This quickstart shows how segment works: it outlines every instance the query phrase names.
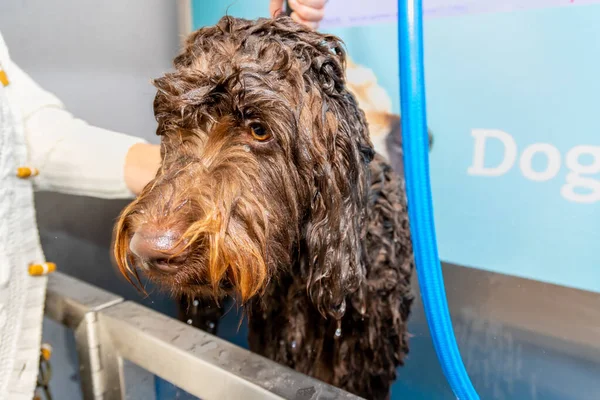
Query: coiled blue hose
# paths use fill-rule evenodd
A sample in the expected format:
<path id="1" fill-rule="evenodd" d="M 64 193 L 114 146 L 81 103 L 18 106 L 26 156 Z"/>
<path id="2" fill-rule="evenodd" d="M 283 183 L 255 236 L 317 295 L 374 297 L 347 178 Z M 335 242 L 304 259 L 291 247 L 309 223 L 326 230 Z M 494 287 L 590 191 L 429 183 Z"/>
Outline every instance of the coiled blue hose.
<path id="1" fill-rule="evenodd" d="M 466 371 L 457 346 L 448 309 L 442 272 L 437 248 L 429 173 L 429 146 L 426 117 L 426 105 L 423 58 L 422 0 L 398 0 L 399 21 L 398 30 L 403 153 L 409 216 L 414 252 L 422 299 L 434 346 L 443 371 L 453 392 L 458 399 L 480 399 Z"/>

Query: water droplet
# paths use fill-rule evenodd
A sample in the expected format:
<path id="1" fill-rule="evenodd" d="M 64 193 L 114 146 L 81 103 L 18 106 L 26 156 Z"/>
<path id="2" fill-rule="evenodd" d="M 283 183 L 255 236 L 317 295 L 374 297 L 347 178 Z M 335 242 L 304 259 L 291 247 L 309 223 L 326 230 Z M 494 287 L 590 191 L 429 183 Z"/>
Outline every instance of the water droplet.
<path id="1" fill-rule="evenodd" d="M 214 329 L 215 325 L 215 323 L 211 321 L 211 322 L 208 323 L 208 327 L 211 329 Z"/>
<path id="2" fill-rule="evenodd" d="M 335 332 L 335 337 L 338 338 L 340 337 L 342 333 L 341 324 L 341 320 L 337 320 L 337 328 Z"/>
<path id="3" fill-rule="evenodd" d="M 292 350 L 293 349 L 295 349 L 297 345 L 296 341 L 294 339 L 291 343 Z"/>
<path id="4" fill-rule="evenodd" d="M 187 324 L 191 325 L 192 323 L 192 319 L 188 319 L 187 322 Z"/>
<path id="5" fill-rule="evenodd" d="M 244 145 L 243 148 L 246 152 L 250 152 L 251 150 L 250 146 L 248 145 Z"/>
<path id="6" fill-rule="evenodd" d="M 193 306 L 197 307 L 199 305 L 199 301 L 198 300 L 194 300 L 193 302 Z"/>

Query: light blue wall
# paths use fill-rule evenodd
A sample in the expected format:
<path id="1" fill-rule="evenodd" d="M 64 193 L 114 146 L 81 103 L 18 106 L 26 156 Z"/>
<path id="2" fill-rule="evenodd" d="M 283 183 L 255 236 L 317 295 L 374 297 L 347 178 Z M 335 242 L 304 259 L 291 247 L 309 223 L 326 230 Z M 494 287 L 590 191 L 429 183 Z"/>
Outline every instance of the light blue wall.
<path id="1" fill-rule="evenodd" d="M 599 238 L 600 201 L 588 204 L 569 201 L 560 194 L 569 170 L 565 167 L 565 156 L 572 147 L 580 145 L 600 145 L 600 124 L 598 120 L 600 53 L 600 5 L 567 8 L 555 8 L 507 14 L 495 14 L 432 20 L 427 23 L 427 64 L 429 123 L 436 134 L 436 151 L 432 154 L 433 187 L 441 256 L 448 261 L 518 276 L 600 292 L 600 252 L 596 251 Z M 556 147 L 560 153 L 561 167 L 556 177 L 545 182 L 534 182 L 523 177 L 518 163 L 505 175 L 493 178 L 468 176 L 466 171 L 472 162 L 474 143 L 469 131 L 474 128 L 499 129 L 513 135 L 520 155 L 526 146 L 536 143 L 545 143 Z M 489 165 L 497 164 L 502 157 L 502 146 L 489 146 Z M 543 170 L 547 167 L 546 157 L 539 155 L 534 160 L 534 169 Z M 587 176 L 600 186 L 600 167 L 596 173 Z M 593 162 L 592 156 L 580 157 L 585 164 Z"/>

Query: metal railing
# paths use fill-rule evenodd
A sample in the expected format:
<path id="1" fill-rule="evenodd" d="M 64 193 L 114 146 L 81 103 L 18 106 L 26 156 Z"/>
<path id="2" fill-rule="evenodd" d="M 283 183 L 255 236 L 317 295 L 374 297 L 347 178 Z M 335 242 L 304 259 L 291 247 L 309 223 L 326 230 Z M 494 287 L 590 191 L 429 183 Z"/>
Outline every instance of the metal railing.
<path id="1" fill-rule="evenodd" d="M 81 384 L 84 400 L 156 399 L 154 375 L 161 377 L 193 395 L 205 400 L 218 399 L 292 399 L 296 400 L 337 399 L 359 399 L 353 395 L 302 374 L 193 327 L 86 283 L 60 273 L 54 273 L 49 278 L 45 313 L 47 317 L 66 326 L 74 331 L 80 367 Z"/>

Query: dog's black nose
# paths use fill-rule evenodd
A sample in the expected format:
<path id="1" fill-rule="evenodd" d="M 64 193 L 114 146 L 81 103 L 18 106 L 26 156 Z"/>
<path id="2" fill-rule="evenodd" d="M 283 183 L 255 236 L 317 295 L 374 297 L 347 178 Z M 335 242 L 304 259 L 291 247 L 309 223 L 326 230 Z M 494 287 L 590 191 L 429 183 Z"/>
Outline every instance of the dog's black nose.
<path id="1" fill-rule="evenodd" d="M 181 233 L 173 229 L 161 229 L 151 224 L 143 224 L 135 233 L 132 238 L 129 246 L 132 253 L 136 255 L 141 261 L 145 268 L 151 268 L 166 273 L 175 273 L 180 266 L 185 262 L 188 254 L 184 241 L 181 240 Z"/>

